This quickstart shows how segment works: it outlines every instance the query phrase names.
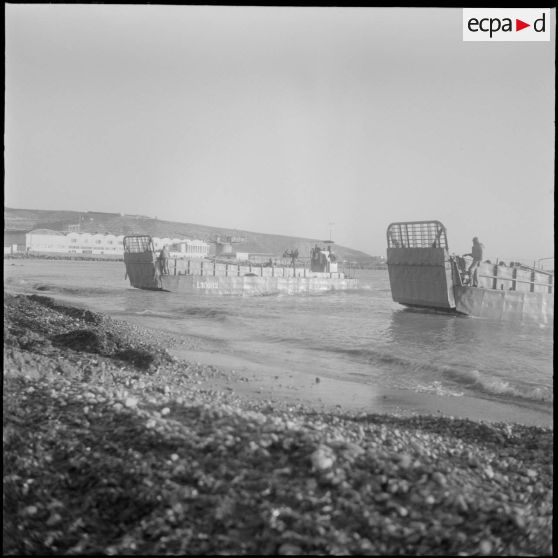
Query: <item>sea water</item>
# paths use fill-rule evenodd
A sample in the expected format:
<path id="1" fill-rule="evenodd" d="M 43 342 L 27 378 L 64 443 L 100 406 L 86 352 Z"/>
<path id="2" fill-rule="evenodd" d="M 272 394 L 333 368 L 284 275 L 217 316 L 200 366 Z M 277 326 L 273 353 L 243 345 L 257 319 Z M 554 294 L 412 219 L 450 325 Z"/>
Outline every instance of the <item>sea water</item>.
<path id="1" fill-rule="evenodd" d="M 294 370 L 324 377 L 340 378 L 365 385 L 429 393 L 445 397 L 460 397 L 464 395 L 522 406 L 553 406 L 553 326 L 531 326 L 428 311 L 406 309 L 392 301 L 387 270 L 363 270 L 354 272 L 359 280 L 359 289 L 345 291 L 331 291 L 308 295 L 226 296 L 145 291 L 132 288 L 124 277 L 125 271 L 123 262 L 99 262 L 27 259 L 8 259 L 4 261 L 5 286 L 9 292 L 45 295 L 178 336 L 193 336 L 206 341 L 220 353 L 255 363 L 272 364 L 287 371 Z"/>

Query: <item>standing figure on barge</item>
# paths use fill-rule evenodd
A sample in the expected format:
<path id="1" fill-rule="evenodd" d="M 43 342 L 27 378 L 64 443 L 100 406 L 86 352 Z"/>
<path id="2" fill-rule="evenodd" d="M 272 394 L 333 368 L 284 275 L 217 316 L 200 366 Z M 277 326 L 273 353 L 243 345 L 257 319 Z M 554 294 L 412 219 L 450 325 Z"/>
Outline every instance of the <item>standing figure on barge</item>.
<path id="1" fill-rule="evenodd" d="M 473 244 L 471 252 L 463 256 L 469 256 L 473 258 L 473 260 L 468 270 L 469 280 L 473 287 L 478 287 L 478 270 L 480 265 L 482 261 L 483 255 L 484 245 L 480 243 L 478 237 L 474 237 L 472 240 Z"/>

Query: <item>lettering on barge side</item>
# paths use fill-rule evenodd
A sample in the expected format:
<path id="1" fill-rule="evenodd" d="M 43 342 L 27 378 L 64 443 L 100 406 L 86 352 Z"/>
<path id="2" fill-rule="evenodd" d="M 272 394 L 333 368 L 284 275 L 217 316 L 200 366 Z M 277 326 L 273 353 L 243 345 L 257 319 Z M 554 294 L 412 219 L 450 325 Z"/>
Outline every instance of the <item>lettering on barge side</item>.
<path id="1" fill-rule="evenodd" d="M 218 282 L 216 281 L 196 281 L 196 288 L 201 289 L 217 289 L 218 287 Z"/>

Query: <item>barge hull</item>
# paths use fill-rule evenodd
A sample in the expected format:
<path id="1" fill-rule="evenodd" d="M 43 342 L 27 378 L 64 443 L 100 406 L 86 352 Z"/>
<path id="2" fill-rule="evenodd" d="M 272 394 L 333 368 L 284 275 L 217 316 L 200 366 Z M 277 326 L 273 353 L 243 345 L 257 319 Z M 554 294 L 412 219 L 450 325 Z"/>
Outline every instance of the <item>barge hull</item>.
<path id="1" fill-rule="evenodd" d="M 186 274 L 160 274 L 153 262 L 130 262 L 127 266 L 127 273 L 132 287 L 147 290 L 159 290 L 173 292 L 225 295 L 267 295 L 283 293 L 288 294 L 298 294 L 322 292 L 330 290 L 340 290 L 355 289 L 359 286 L 356 278 L 317 276 L 293 276 L 289 277 L 245 275 L 241 276 Z"/>
<path id="2" fill-rule="evenodd" d="M 358 287 L 356 279 L 340 278 L 296 277 L 255 277 L 245 276 L 237 277 L 186 275 L 162 275 L 159 279 L 161 289 L 166 291 L 177 292 L 225 295 L 266 295 L 283 293 L 284 294 L 299 294 L 321 292 L 331 290 L 344 290 Z"/>
<path id="3" fill-rule="evenodd" d="M 553 324 L 554 304 L 554 296 L 543 293 L 519 291 L 511 291 L 486 289 L 481 287 L 456 286 L 454 290 L 457 312 L 472 316 L 516 323 L 527 323 L 549 325 Z"/>

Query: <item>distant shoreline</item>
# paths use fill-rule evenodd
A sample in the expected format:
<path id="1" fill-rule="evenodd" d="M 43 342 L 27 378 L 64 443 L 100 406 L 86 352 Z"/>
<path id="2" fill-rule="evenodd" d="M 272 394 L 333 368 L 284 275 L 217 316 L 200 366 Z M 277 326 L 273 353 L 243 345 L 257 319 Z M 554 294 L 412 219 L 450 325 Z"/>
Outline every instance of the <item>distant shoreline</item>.
<path id="1" fill-rule="evenodd" d="M 14 254 L 4 254 L 4 260 L 11 259 L 36 259 L 59 260 L 76 260 L 99 261 L 108 261 L 123 262 L 124 258 L 120 256 L 97 255 L 79 254 L 62 254 L 40 253 L 29 254 L 19 253 Z"/>
<path id="2" fill-rule="evenodd" d="M 26 254 L 24 253 L 17 253 L 13 254 L 4 254 L 4 260 L 15 259 L 13 260 L 28 259 L 66 260 L 79 261 L 107 261 L 124 262 L 124 258 L 120 256 L 99 255 L 77 254 L 65 254 L 43 253 Z M 357 270 L 387 270 L 387 264 L 374 264 L 369 266 L 359 265 L 352 265 L 350 269 Z M 213 261 L 215 258 L 209 257 L 204 259 Z M 234 264 L 243 262 L 233 261 Z"/>
<path id="3" fill-rule="evenodd" d="M 79 231 L 86 233 L 102 233 L 109 232 L 114 235 L 145 234 L 162 238 L 181 237 L 209 240 L 221 236 L 241 236 L 244 240 L 243 251 L 254 253 L 282 254 L 287 249 L 296 246 L 300 252 L 309 252 L 315 243 L 323 243 L 319 238 L 292 236 L 236 229 L 233 233 L 230 228 L 162 220 L 146 216 L 88 211 L 18 209 L 5 207 L 4 211 L 5 231 L 10 231 L 24 233 L 36 228 L 46 228 L 59 231 L 66 231 L 70 227 L 79 226 Z M 338 259 L 354 262 L 367 266 L 378 262 L 378 258 L 360 250 L 337 244 L 335 248 Z M 24 244 L 23 239 L 8 244 Z"/>

